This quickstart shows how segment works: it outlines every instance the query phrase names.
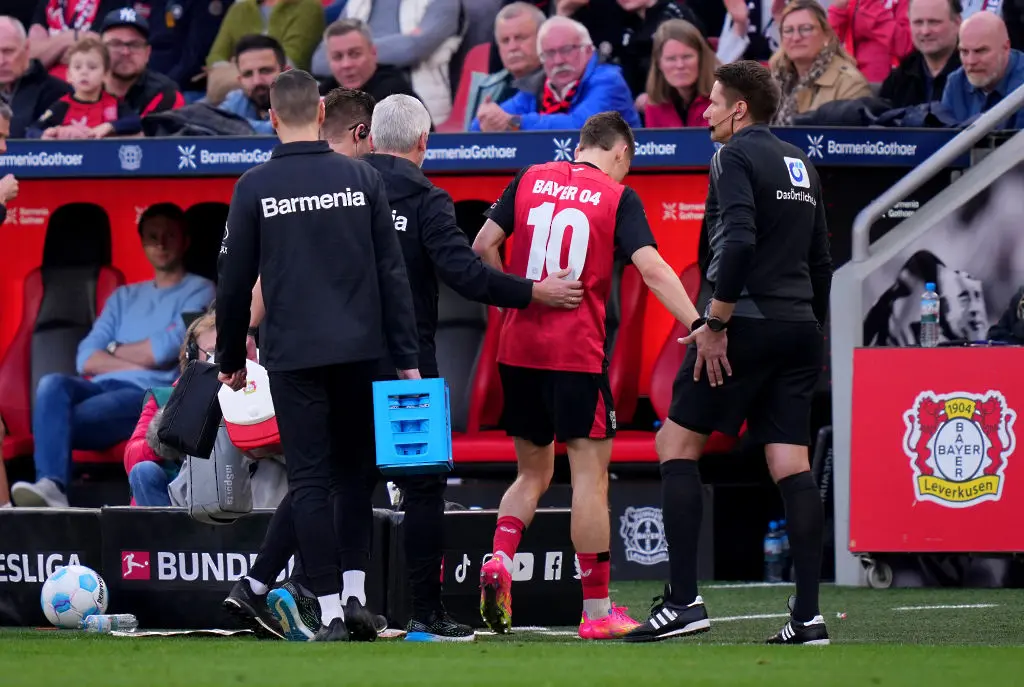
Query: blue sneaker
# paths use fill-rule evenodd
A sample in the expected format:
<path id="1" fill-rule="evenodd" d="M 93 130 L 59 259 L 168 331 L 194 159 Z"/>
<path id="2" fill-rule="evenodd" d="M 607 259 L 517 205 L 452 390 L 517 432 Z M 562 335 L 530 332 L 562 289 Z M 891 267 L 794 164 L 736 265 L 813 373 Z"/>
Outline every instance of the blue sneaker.
<path id="1" fill-rule="evenodd" d="M 416 642 L 471 642 L 475 640 L 475 632 L 471 627 L 459 623 L 450 617 L 445 611 L 432 613 L 430 618 L 423 620 L 414 619 L 409 622 L 405 641 Z"/>
<path id="2" fill-rule="evenodd" d="M 290 580 L 280 587 L 270 591 L 267 597 L 267 606 L 271 615 L 278 621 L 287 641 L 310 641 L 320 627 L 320 611 L 319 604 L 316 599 L 303 594 Z"/>

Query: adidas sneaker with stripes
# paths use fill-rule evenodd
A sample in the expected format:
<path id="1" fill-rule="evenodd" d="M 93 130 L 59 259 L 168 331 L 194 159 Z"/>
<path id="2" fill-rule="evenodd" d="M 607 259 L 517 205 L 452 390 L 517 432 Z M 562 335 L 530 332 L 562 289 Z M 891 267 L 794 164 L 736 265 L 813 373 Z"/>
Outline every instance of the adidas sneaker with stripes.
<path id="1" fill-rule="evenodd" d="M 625 636 L 624 640 L 628 642 L 643 642 L 658 641 L 674 637 L 681 637 L 708 631 L 710 624 L 702 597 L 698 596 L 690 605 L 677 604 L 668 600 L 668 593 L 663 597 L 656 598 L 648 620 Z"/>

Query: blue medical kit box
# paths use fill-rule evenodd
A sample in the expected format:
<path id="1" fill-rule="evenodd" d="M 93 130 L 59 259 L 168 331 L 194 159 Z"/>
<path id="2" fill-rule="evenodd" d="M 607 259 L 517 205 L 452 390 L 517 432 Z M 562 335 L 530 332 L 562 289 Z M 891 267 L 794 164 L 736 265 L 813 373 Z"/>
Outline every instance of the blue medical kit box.
<path id="1" fill-rule="evenodd" d="M 373 382 L 373 393 L 377 466 L 384 475 L 432 474 L 450 472 L 453 468 L 449 391 L 447 382 L 442 378 Z"/>

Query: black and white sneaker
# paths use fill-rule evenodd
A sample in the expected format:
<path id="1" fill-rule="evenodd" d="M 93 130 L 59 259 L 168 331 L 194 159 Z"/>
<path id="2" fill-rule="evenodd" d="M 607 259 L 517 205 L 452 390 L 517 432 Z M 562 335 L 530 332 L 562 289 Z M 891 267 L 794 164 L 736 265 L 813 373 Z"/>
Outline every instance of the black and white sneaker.
<path id="1" fill-rule="evenodd" d="M 350 596 L 344 604 L 344 622 L 352 641 L 361 641 L 366 642 L 373 641 L 378 637 L 377 619 L 356 597 Z"/>
<path id="2" fill-rule="evenodd" d="M 445 610 L 433 612 L 427 619 L 412 619 L 407 626 L 405 641 L 414 642 L 471 642 L 475 640 L 475 633 L 472 628 L 456 621 Z"/>
<path id="3" fill-rule="evenodd" d="M 825 624 L 823 616 L 818 615 L 808 622 L 798 621 L 791 619 L 774 635 L 766 640 L 766 644 L 797 645 L 830 645 L 830 639 Z"/>
<path id="4" fill-rule="evenodd" d="M 270 611 L 267 605 L 267 595 L 256 595 L 252 590 L 246 578 L 242 578 L 234 584 L 229 594 L 222 603 L 222 607 L 227 611 L 238 618 L 260 638 L 269 639 L 285 639 L 285 634 L 280 624 Z"/>
<path id="5" fill-rule="evenodd" d="M 702 633 L 710 630 L 710 623 L 702 597 L 698 595 L 691 604 L 685 605 L 671 602 L 671 585 L 666 585 L 664 595 L 654 598 L 648 620 L 622 638 L 627 642 L 650 642 Z"/>

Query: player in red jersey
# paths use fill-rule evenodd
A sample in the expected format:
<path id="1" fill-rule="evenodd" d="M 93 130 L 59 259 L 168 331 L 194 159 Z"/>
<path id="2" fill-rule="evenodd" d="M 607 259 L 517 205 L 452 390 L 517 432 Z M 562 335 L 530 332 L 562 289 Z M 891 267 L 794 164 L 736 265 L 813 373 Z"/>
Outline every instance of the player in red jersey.
<path id="1" fill-rule="evenodd" d="M 639 195 L 621 183 L 628 172 L 636 148 L 632 130 L 617 112 L 592 115 L 582 129 L 574 160 L 530 166 L 522 170 L 488 212 L 488 218 L 473 246 L 493 267 L 502 268 L 498 250 L 507 236 L 514 235 L 508 271 L 538 281 L 566 267 L 585 286 L 578 309 L 558 310 L 536 304 L 506 313 L 500 339 L 498 359 L 504 395 L 504 423 L 508 434 L 514 438 L 519 475 L 502 499 L 493 544 L 493 556 L 481 569 L 481 615 L 496 633 L 511 630 L 511 564 L 522 534 L 531 521 L 540 497 L 548 488 L 554 469 L 554 440 L 567 443 L 573 486 L 571 534 L 583 587 L 584 609 L 578 635 L 591 639 L 615 639 L 639 625 L 609 599 L 610 527 L 608 508 L 608 470 L 615 427 L 614 407 L 607 373 L 609 332 L 606 323 L 606 305 L 611 292 L 616 256 L 631 260 L 652 292 L 679 321 L 690 325 L 700 317 L 673 270 L 659 255 Z"/>

